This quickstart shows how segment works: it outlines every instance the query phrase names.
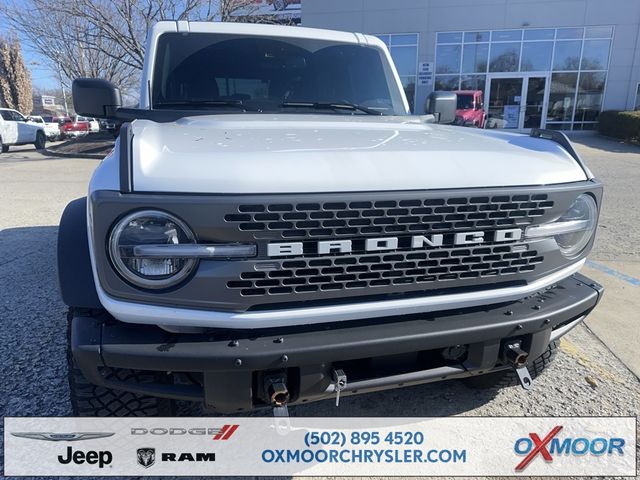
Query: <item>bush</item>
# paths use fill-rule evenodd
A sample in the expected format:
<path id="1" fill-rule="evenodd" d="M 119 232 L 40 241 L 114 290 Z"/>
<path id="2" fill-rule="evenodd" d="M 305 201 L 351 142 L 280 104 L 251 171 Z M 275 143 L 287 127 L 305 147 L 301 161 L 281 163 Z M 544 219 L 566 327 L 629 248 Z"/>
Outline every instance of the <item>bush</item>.
<path id="1" fill-rule="evenodd" d="M 601 134 L 630 141 L 640 142 L 640 111 L 603 111 L 598 118 L 598 130 Z"/>

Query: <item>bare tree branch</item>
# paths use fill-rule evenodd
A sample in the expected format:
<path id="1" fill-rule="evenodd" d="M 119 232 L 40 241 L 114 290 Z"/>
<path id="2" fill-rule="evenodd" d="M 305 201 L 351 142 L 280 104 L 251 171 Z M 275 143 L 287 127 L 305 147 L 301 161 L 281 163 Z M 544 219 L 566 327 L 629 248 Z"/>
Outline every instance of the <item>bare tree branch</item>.
<path id="1" fill-rule="evenodd" d="M 65 84 L 76 77 L 97 77 L 106 79 L 120 86 L 124 93 L 130 95 L 137 86 L 145 55 L 145 40 L 150 29 L 157 22 L 163 20 L 219 20 L 233 22 L 284 23 L 273 15 L 257 15 L 259 7 L 255 0 L 29 0 L 0 0 L 0 12 L 13 28 L 18 31 L 31 47 L 47 59 L 50 68 L 63 73 Z"/>

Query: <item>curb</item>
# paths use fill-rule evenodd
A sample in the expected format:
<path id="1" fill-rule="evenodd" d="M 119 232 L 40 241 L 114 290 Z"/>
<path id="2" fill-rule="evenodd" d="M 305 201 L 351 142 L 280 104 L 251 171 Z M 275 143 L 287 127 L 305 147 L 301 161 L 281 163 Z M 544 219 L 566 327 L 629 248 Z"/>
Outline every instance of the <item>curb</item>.
<path id="1" fill-rule="evenodd" d="M 83 153 L 80 152 L 76 153 L 72 153 L 60 152 L 52 150 L 46 148 L 40 151 L 43 155 L 59 157 L 68 158 L 76 158 L 95 159 L 100 160 L 104 159 L 107 153 L 103 154 Z"/>

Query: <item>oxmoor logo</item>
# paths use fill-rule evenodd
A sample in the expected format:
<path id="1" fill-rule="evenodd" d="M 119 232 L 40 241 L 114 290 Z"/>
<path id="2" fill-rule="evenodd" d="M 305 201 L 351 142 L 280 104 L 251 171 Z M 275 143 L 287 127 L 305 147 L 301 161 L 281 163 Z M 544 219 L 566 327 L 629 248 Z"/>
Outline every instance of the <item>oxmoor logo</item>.
<path id="1" fill-rule="evenodd" d="M 590 439 L 585 437 L 571 437 L 557 438 L 558 433 L 562 430 L 563 426 L 557 425 L 545 437 L 541 439 L 537 433 L 529 433 L 529 438 L 523 437 L 516 440 L 514 446 L 515 453 L 526 457 L 516 466 L 515 471 L 523 471 L 539 454 L 548 463 L 553 462 L 553 455 L 576 456 L 590 455 L 595 456 L 614 455 L 612 454 L 623 455 L 624 439 L 616 437 L 598 437 Z"/>

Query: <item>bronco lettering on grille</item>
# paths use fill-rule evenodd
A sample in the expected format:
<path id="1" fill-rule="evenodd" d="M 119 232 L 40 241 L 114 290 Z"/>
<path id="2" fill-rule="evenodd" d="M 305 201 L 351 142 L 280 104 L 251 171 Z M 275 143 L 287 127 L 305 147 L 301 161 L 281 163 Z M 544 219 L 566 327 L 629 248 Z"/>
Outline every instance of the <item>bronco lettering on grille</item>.
<path id="1" fill-rule="evenodd" d="M 269 257 L 300 255 L 307 252 L 321 255 L 339 253 L 350 253 L 360 251 L 366 252 L 395 250 L 401 248 L 421 249 L 419 248 L 481 244 L 487 242 L 508 242 L 521 240 L 522 230 L 518 228 L 513 229 L 503 229 L 489 232 L 481 231 L 459 232 L 451 234 L 416 235 L 409 237 L 384 237 L 368 238 L 364 240 L 328 240 L 313 242 L 312 246 L 305 248 L 304 242 L 292 242 L 270 243 L 267 248 L 267 253 Z M 312 248 L 311 252 L 307 248 Z"/>

